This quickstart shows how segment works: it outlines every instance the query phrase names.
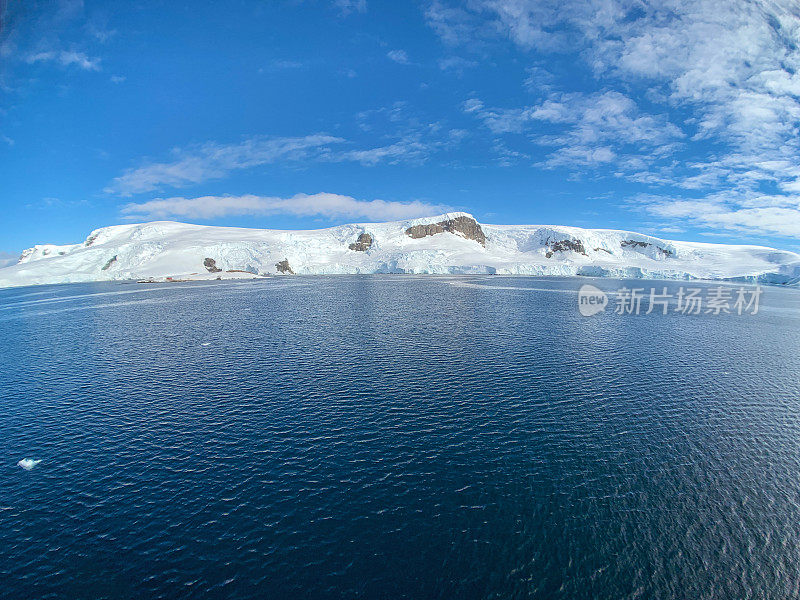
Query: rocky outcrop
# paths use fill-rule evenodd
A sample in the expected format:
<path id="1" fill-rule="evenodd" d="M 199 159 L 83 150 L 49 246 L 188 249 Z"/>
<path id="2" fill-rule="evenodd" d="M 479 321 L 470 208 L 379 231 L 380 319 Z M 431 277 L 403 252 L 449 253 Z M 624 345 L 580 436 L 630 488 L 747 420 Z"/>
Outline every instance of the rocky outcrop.
<path id="1" fill-rule="evenodd" d="M 96 235 L 91 235 L 86 239 L 85 244 L 85 246 L 88 247 L 92 245 L 96 240 L 98 236 Z"/>
<path id="2" fill-rule="evenodd" d="M 620 242 L 621 248 L 629 247 L 638 248 L 636 247 L 646 248 L 652 246 L 653 244 L 646 242 L 635 240 L 624 240 Z M 669 250 L 656 245 L 656 249 L 666 257 L 670 257 L 673 253 Z"/>
<path id="3" fill-rule="evenodd" d="M 117 255 L 115 255 L 105 263 L 105 265 L 100 270 L 105 271 L 109 269 L 117 260 Z"/>
<path id="4" fill-rule="evenodd" d="M 211 258 L 205 258 L 203 264 L 207 271 L 211 273 L 217 273 L 222 271 L 222 269 L 216 266 L 215 260 Z"/>
<path id="5" fill-rule="evenodd" d="M 486 238 L 479 223 L 473 218 L 466 216 L 459 216 L 452 219 L 429 224 L 422 224 L 413 226 L 406 229 L 405 234 L 412 238 L 417 239 L 445 232 L 453 233 L 461 236 L 467 239 L 476 241 L 485 247 Z"/>
<path id="6" fill-rule="evenodd" d="M 162 281 L 167 275 L 200 280 L 251 278 L 259 274 L 283 277 L 291 272 L 304 275 L 298 281 L 312 275 L 387 273 L 445 274 L 478 274 L 583 276 L 624 278 L 713 279 L 745 283 L 800 285 L 800 253 L 749 245 L 696 244 L 659 238 L 642 232 L 613 230 L 589 230 L 576 227 L 479 225 L 487 237 L 485 248 L 461 235 L 479 238 L 472 216 L 459 211 L 426 218 L 382 223 L 356 223 L 320 230 L 291 231 L 236 229 L 165 222 L 120 225 L 96 230 L 97 239 L 87 248 L 83 242 L 64 245 L 41 244 L 24 251 L 19 264 L 0 267 L 0 288 L 59 283 L 152 278 Z M 368 250 L 361 252 L 347 249 L 365 231 L 373 238 Z M 212 258 L 207 265 L 223 272 L 208 272 L 202 255 Z M 115 254 L 118 259 L 106 270 L 101 270 Z M 226 269 L 246 271 L 257 274 L 225 273 Z M 409 236 L 435 234 L 418 240 Z"/>
<path id="7" fill-rule="evenodd" d="M 646 242 L 635 240 L 624 240 L 620 242 L 621 247 L 625 248 L 626 247 L 639 247 L 646 248 L 652 244 Z"/>
<path id="8" fill-rule="evenodd" d="M 547 240 L 546 245 L 549 249 L 545 255 L 547 258 L 551 258 L 556 252 L 561 252 L 572 251 L 587 256 L 586 250 L 581 240 L 579 239 L 563 239 L 565 240 L 553 241 Z"/>
<path id="9" fill-rule="evenodd" d="M 357 238 L 356 242 L 350 244 L 348 249 L 355 251 L 364 252 L 368 250 L 371 246 L 373 242 L 373 239 L 371 235 L 367 233 L 361 233 Z"/>
<path id="10" fill-rule="evenodd" d="M 295 274 L 290 265 L 289 264 L 288 259 L 284 259 L 284 260 L 279 262 L 275 265 L 278 272 L 283 273 Z"/>

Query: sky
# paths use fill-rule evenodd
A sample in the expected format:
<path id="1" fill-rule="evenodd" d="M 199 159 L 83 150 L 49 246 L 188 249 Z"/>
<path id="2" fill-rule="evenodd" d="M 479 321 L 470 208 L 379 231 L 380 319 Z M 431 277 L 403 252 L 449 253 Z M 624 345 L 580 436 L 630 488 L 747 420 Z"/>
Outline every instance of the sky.
<path id="1" fill-rule="evenodd" d="M 467 210 L 483 223 L 568 225 L 632 230 L 677 240 L 761 244 L 800 252 L 800 3 L 795 0 L 465 0 L 274 0 L 158 1 L 0 0 L 0 262 L 37 243 L 78 243 L 99 226 L 155 220 L 173 220 L 203 224 L 290 229 L 318 228 L 349 222 L 384 221 Z"/>

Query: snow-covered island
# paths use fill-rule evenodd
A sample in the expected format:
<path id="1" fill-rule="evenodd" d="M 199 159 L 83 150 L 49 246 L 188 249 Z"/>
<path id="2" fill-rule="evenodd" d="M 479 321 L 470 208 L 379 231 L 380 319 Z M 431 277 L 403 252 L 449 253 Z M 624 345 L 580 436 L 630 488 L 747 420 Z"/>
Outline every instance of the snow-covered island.
<path id="1" fill-rule="evenodd" d="M 698 279 L 749 281 L 796 286 L 800 280 L 800 254 L 760 246 L 678 242 L 626 231 L 554 226 L 480 224 L 468 213 L 448 213 L 434 217 L 384 223 L 349 224 L 320 230 L 288 231 L 192 225 L 175 222 L 156 222 L 110 226 L 93 231 L 84 242 L 70 245 L 38 245 L 24 251 L 17 264 L 0 269 L 0 287 L 110 280 L 134 280 L 157 281 L 254 277 L 274 275 L 404 273 L 427 274 L 470 274 L 573 275 L 639 278 Z"/>

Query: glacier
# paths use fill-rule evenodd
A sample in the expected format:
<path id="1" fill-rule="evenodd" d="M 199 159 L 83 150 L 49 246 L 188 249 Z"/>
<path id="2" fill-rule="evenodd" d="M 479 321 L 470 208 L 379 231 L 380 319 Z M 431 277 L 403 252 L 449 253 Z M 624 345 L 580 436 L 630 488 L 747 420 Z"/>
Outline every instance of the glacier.
<path id="1" fill-rule="evenodd" d="M 761 246 L 671 241 L 635 232 L 562 226 L 480 224 L 469 213 L 455 212 L 431 217 L 383 223 L 356 223 L 316 230 L 271 230 L 197 225 L 166 221 L 110 226 L 95 230 L 81 243 L 63 245 L 41 244 L 25 250 L 17 263 L 0 269 L 0 287 L 113 280 L 171 281 L 201 279 L 250 278 L 281 275 L 405 273 L 416 274 L 487 274 L 573 276 L 662 279 L 697 279 L 793 285 L 800 283 L 800 254 Z"/>

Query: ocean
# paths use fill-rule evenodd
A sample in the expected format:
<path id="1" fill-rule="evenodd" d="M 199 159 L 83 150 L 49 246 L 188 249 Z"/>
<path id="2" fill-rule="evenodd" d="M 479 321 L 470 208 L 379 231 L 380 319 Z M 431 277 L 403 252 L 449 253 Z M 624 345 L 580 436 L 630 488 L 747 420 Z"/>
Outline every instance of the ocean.
<path id="1" fill-rule="evenodd" d="M 678 289 L 697 287 L 708 301 L 720 284 L 563 278 L 388 276 L 279 277 L 258 281 L 157 284 L 105 283 L 0 289 L 0 578 L 3 598 L 198 598 L 257 599 L 410 598 L 599 598 L 786 599 L 800 595 L 800 290 L 764 286 L 757 310 L 732 304 L 739 286 L 732 285 L 729 311 L 678 311 Z M 609 294 L 607 309 L 587 318 L 578 311 L 578 287 L 587 283 Z M 644 288 L 641 311 L 616 310 L 624 289 Z M 666 288 L 672 300 L 647 314 L 649 288 Z M 28 470 L 17 465 L 23 459 L 41 460 Z"/>

